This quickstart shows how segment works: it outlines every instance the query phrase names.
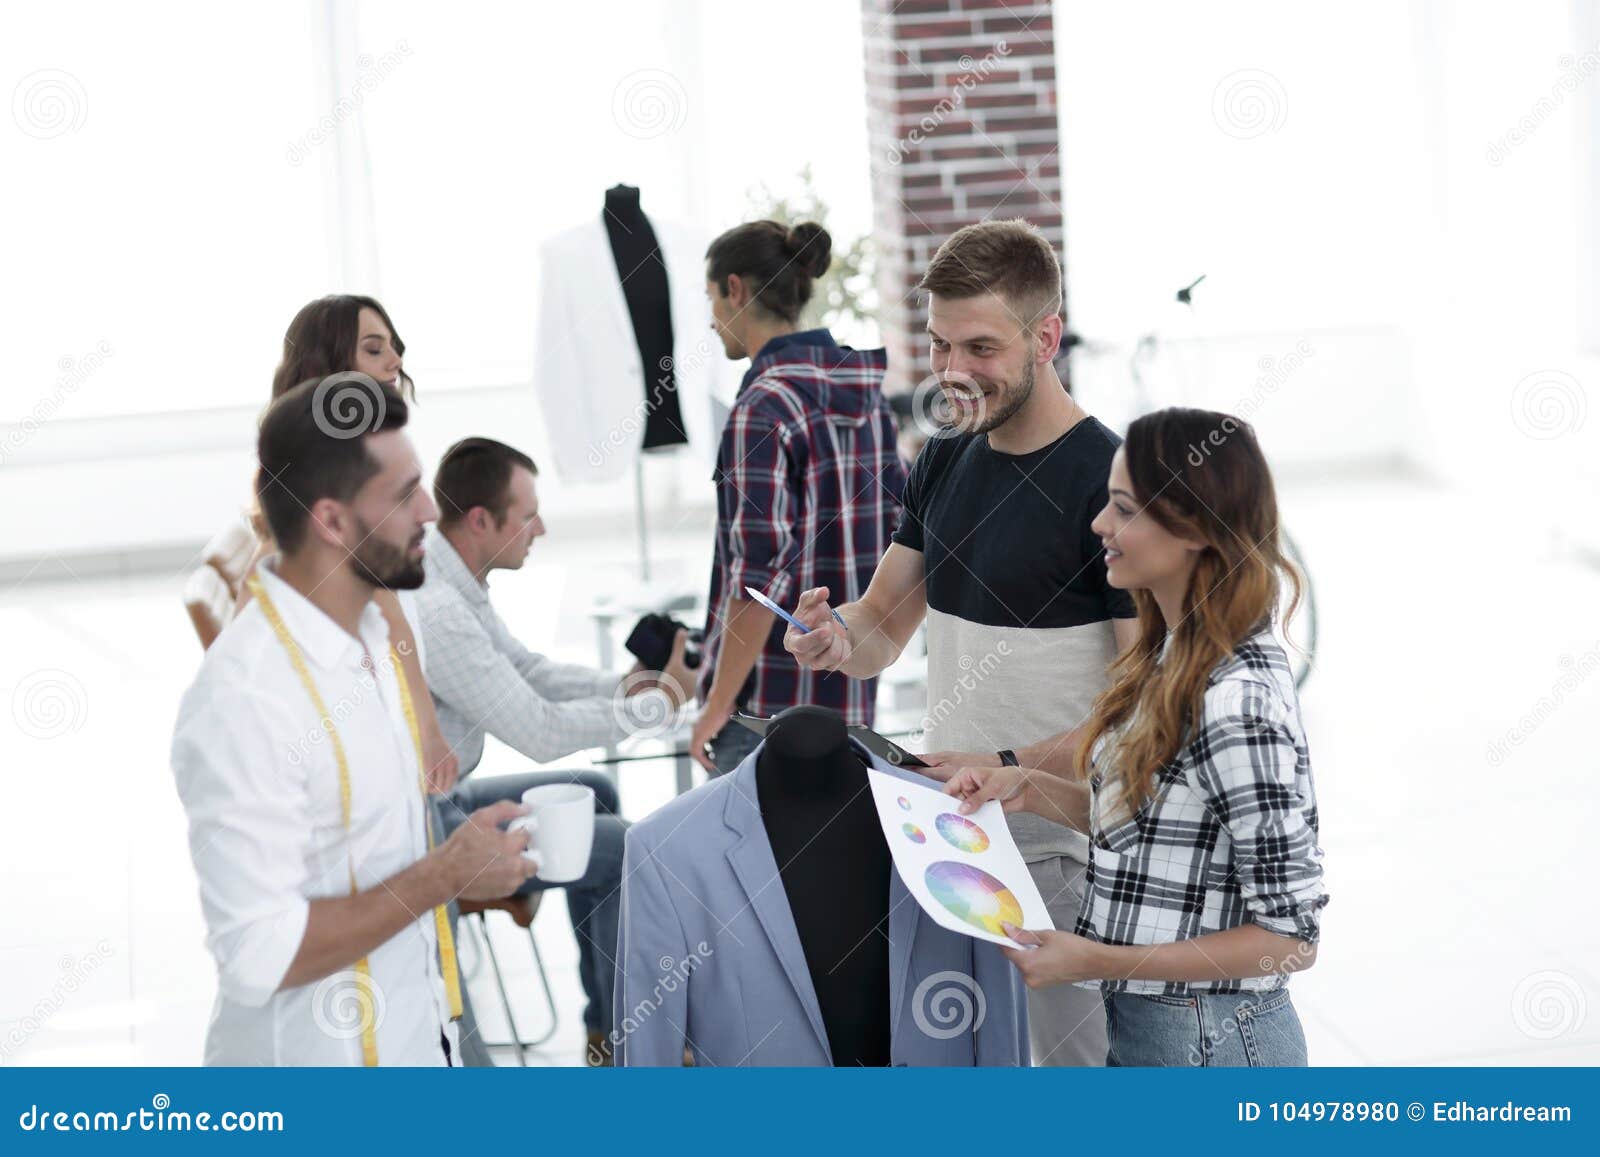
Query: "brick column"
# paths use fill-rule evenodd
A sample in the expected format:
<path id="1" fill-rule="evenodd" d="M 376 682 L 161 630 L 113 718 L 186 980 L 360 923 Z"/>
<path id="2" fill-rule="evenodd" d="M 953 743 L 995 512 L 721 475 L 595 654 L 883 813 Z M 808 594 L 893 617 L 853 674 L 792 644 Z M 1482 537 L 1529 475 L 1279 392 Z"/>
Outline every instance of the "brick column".
<path id="1" fill-rule="evenodd" d="M 861 0 L 881 331 L 888 351 L 890 391 L 913 389 L 929 372 L 925 304 L 913 290 L 939 244 L 959 227 L 984 220 L 1023 217 L 1039 227 L 1062 254 L 1062 227 L 1053 23 L 1050 4 L 993 0 Z"/>

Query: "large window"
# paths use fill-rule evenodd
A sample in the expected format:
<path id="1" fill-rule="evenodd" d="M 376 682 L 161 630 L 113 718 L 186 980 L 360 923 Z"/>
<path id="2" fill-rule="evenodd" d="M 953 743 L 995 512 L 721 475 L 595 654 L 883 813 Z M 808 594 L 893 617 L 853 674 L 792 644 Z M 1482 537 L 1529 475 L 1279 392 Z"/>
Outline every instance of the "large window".
<path id="1" fill-rule="evenodd" d="M 639 186 L 647 213 L 699 222 L 689 194 L 705 125 L 695 77 L 684 64 L 695 29 L 692 6 L 628 3 L 455 6 L 413 3 L 365 3 L 359 7 L 358 60 L 392 65 L 367 101 L 362 120 L 370 163 L 373 246 L 382 293 L 410 348 L 413 372 L 427 389 L 529 382 L 533 376 L 538 244 L 552 233 L 600 215 L 605 188 L 621 182 Z"/>
<path id="2" fill-rule="evenodd" d="M 5 174 L 0 314 L 5 320 L 6 376 L 0 391 L 0 422 L 202 408 L 263 401 L 284 328 L 296 306 L 328 285 L 330 267 L 322 159 L 313 151 L 296 164 L 290 148 L 318 125 L 310 8 L 305 4 L 229 5 L 195 2 L 164 4 L 158 19 L 146 6 L 109 2 L 7 6 L 0 43 L 0 73 L 9 88 L 11 115 L 0 133 L 0 168 Z"/>
<path id="3" fill-rule="evenodd" d="M 11 377 L 0 397 L 0 423 L 19 421 L 56 393 L 52 416 L 75 418 L 260 404 L 289 318 L 307 299 L 336 289 L 380 294 L 408 343 L 410 368 L 427 390 L 530 382 L 540 241 L 599 212 L 605 188 L 622 181 L 641 187 L 647 211 L 712 233 L 741 219 L 756 185 L 782 187 L 810 162 L 844 235 L 869 229 L 857 5 L 833 0 L 805 15 L 722 0 L 606 0 L 586 5 L 379 3 L 346 0 L 237 6 L 178 1 L 152 11 L 105 0 L 8 8 L 0 44 L 0 73 L 12 86 L 13 123 L 0 138 L 8 195 L 3 251 L 10 276 L 1 288 Z"/>
<path id="4" fill-rule="evenodd" d="M 831 223 L 853 236 L 871 228 L 856 0 L 831 0 L 807 11 L 728 0 L 606 0 L 584 4 L 446 6 L 410 0 L 360 3 L 354 36 L 362 70 L 343 84 L 371 89 L 360 116 L 370 170 L 374 274 L 411 350 L 413 370 L 429 389 L 528 382 L 536 372 L 533 332 L 539 242 L 562 229 L 599 216 L 605 189 L 617 183 L 637 185 L 649 214 L 689 224 L 709 237 L 744 218 L 752 189 L 766 182 L 780 189 L 809 162 L 835 213 Z"/>
<path id="5" fill-rule="evenodd" d="M 598 0 L 584 5 L 295 0 L 234 6 L 179 0 L 141 7 L 100 0 L 0 7 L 0 77 L 13 112 L 0 129 L 6 212 L 0 217 L 1 305 L 7 374 L 0 382 L 0 508 L 28 512 L 0 556 L 203 539 L 237 504 L 248 472 L 254 414 L 264 404 L 286 326 L 300 305 L 327 292 L 370 292 L 385 301 L 404 339 L 422 404 L 413 432 L 426 461 L 464 433 L 500 432 L 539 458 L 547 454 L 535 393 L 539 246 L 548 236 L 599 215 L 608 186 L 638 185 L 647 212 L 710 236 L 746 218 L 754 188 L 790 195 L 808 163 L 841 245 L 871 228 L 857 0 L 822 0 L 806 10 L 732 0 Z M 660 504 L 707 502 L 709 468 L 695 456 L 681 455 L 653 465 L 680 483 L 653 487 Z M 632 510 L 632 482 L 562 494 L 554 475 L 544 485 L 553 509 Z"/>

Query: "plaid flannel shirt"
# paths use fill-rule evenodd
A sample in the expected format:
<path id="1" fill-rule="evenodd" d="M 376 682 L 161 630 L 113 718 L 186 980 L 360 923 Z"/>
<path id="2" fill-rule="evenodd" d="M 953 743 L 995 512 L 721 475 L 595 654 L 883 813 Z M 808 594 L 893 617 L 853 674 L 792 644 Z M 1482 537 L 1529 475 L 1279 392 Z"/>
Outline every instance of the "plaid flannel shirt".
<path id="1" fill-rule="evenodd" d="M 1327 901 L 1318 842 L 1318 816 L 1307 744 L 1302 730 L 1291 669 L 1284 651 L 1269 632 L 1245 640 L 1210 676 L 1201 719 L 1183 749 L 1159 771 L 1155 794 L 1131 819 L 1118 809 L 1119 785 L 1106 777 L 1108 735 L 1097 744 L 1092 757 L 1091 855 L 1076 933 L 1099 942 L 1122 945 L 1155 945 L 1184 940 L 1250 923 L 1311 944 L 1319 939 L 1321 910 Z M 1283 974 L 1213 982 L 1107 980 L 1082 983 L 1109 991 L 1172 995 L 1274 990 L 1287 983 Z"/>
<path id="2" fill-rule="evenodd" d="M 709 692 L 732 599 L 746 599 L 745 586 L 759 590 L 779 605 L 791 609 L 803 589 L 827 585 L 834 606 L 856 598 L 865 590 L 898 522 L 906 474 L 897 451 L 895 422 L 880 389 L 887 361 L 883 350 L 859 351 L 836 344 L 827 330 L 812 330 L 772 339 L 754 359 L 723 429 L 715 475 L 718 517 L 700 688 L 702 701 Z M 821 705 L 839 710 L 849 723 L 871 724 L 877 682 L 801 668 L 783 648 L 784 621 L 775 615 L 770 635 L 736 701 L 740 710 L 765 717 L 799 704 Z"/>

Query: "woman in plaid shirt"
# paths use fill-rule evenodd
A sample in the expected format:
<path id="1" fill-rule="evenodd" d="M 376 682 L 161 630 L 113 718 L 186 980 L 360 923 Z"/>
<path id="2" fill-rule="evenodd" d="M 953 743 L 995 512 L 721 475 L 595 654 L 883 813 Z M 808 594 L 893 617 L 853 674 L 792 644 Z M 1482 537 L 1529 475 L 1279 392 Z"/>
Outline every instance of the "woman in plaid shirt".
<path id="1" fill-rule="evenodd" d="M 1112 463 L 1108 504 L 1092 525 L 1105 544 L 1110 585 L 1134 592 L 1140 638 L 1111 667 L 1112 683 L 1074 738 L 1077 778 L 1015 767 L 962 769 L 946 785 L 967 813 L 989 798 L 1066 823 L 1089 835 L 1092 854 L 1075 932 L 1007 930 L 1023 948 L 1006 950 L 1031 987 L 1070 982 L 1102 989 L 1105 1000 L 1109 1065 L 1305 1065 L 1305 1040 L 1287 989 L 1287 975 L 1315 963 L 1324 892 L 1314 785 L 1290 665 L 1272 631 L 1281 580 L 1293 591 L 1285 620 L 1298 600 L 1299 579 L 1281 553 L 1273 481 L 1250 426 L 1228 414 L 1172 408 L 1137 418 Z"/>

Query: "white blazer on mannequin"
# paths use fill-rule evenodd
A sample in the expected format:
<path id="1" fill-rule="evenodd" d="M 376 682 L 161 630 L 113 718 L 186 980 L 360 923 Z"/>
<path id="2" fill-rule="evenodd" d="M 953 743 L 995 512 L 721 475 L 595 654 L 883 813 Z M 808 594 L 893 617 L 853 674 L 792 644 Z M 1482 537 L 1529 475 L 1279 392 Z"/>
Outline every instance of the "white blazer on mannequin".
<path id="1" fill-rule="evenodd" d="M 555 468 L 562 481 L 607 482 L 627 476 L 639 457 L 645 426 L 646 379 L 622 285 L 601 215 L 552 237 L 540 248 L 540 288 L 534 378 Z M 720 342 L 712 330 L 704 289 L 704 243 L 687 227 L 650 217 L 668 272 L 677 387 L 684 428 L 693 451 L 711 468 L 720 431 L 712 429 L 711 399 L 729 364 Z"/>

